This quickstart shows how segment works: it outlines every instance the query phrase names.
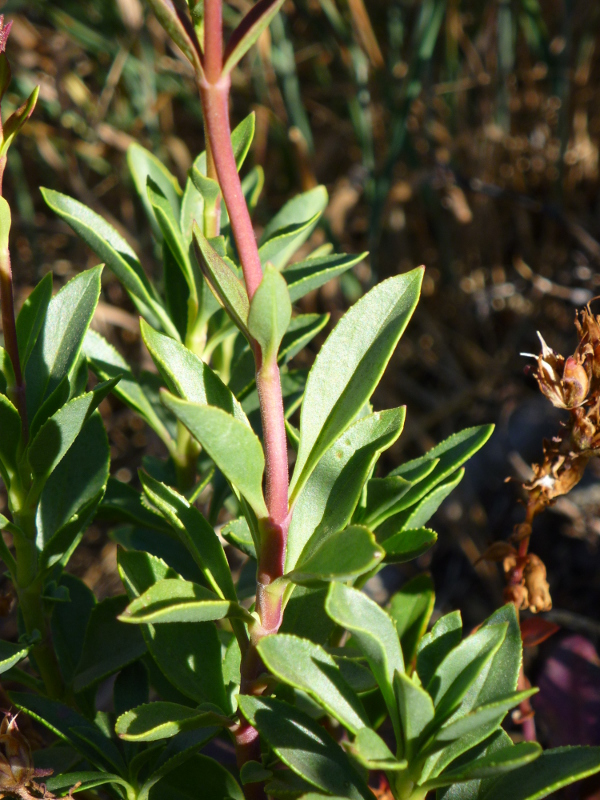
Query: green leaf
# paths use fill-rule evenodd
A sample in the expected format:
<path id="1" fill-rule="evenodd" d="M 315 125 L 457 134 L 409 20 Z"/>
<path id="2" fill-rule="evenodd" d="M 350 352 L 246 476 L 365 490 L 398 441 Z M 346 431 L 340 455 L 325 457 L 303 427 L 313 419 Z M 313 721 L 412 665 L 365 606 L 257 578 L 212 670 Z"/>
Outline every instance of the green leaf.
<path id="1" fill-rule="evenodd" d="M 328 321 L 330 315 L 307 314 L 293 317 L 281 343 L 277 360 L 279 365 L 286 364 L 299 352 L 324 328 Z M 255 386 L 255 364 L 254 355 L 247 343 L 232 365 L 232 373 L 228 388 L 240 399 L 244 398 Z"/>
<path id="2" fill-rule="evenodd" d="M 363 526 L 353 525 L 328 537 L 314 552 L 305 558 L 300 558 L 294 569 L 285 576 L 297 584 L 309 584 L 320 581 L 347 581 L 373 569 L 381 562 L 384 554 L 371 531 Z"/>
<path id="3" fill-rule="evenodd" d="M 495 612 L 483 625 L 481 630 L 506 624 L 507 632 L 501 646 L 492 658 L 483 666 L 451 721 L 465 715 L 477 707 L 500 701 L 514 693 L 517 687 L 522 658 L 522 645 L 519 625 L 515 609 L 512 604 L 508 604 Z M 492 717 L 490 721 L 465 734 L 442 750 L 429 757 L 424 766 L 423 777 L 435 777 L 449 764 L 471 747 L 481 742 L 497 728 L 497 720 Z"/>
<path id="4" fill-rule="evenodd" d="M 434 739 L 438 742 L 459 739 L 491 722 L 499 725 L 508 710 L 514 707 L 537 692 L 536 688 L 512 694 L 505 698 L 483 705 L 478 706 L 471 712 L 460 716 L 456 719 L 450 721 L 437 731 Z"/>
<path id="5" fill-rule="evenodd" d="M 89 622 L 90 616 L 96 604 L 96 600 L 93 593 L 84 582 L 72 575 L 65 573 L 61 577 L 59 585 L 64 587 L 69 591 L 70 602 L 56 604 L 50 620 L 53 646 L 58 659 L 63 678 L 67 684 L 71 684 L 77 665 L 80 660 L 83 649 L 85 633 Z"/>
<path id="6" fill-rule="evenodd" d="M 389 476 L 385 478 L 373 478 L 368 481 L 365 508 L 361 509 L 359 519 L 374 529 L 378 527 L 390 515 L 390 511 L 412 486 L 411 482 L 399 476 Z"/>
<path id="7" fill-rule="evenodd" d="M 305 261 L 297 262 L 286 267 L 281 273 L 287 282 L 291 303 L 295 302 L 308 293 L 317 289 L 329 281 L 341 275 L 358 263 L 365 259 L 367 253 L 352 255 L 331 255 L 309 258 Z"/>
<path id="8" fill-rule="evenodd" d="M 460 643 L 462 636 L 462 623 L 460 611 L 455 611 L 440 618 L 429 633 L 425 634 L 418 644 L 417 651 L 417 670 L 423 686 L 429 685 L 437 668 L 449 652 Z"/>
<path id="9" fill-rule="evenodd" d="M 106 519 L 112 522 L 132 522 L 144 527 L 158 530 L 164 533 L 171 534 L 171 528 L 162 515 L 149 508 L 143 499 L 143 495 L 131 485 L 110 477 L 108 481 L 106 491 L 97 515 L 97 519 Z"/>
<path id="10" fill-rule="evenodd" d="M 397 760 L 381 737 L 373 730 L 367 727 L 365 727 L 358 731 L 353 743 L 347 747 L 354 757 L 368 770 L 387 770 L 400 771 L 406 769 L 409 763 L 405 760 Z"/>
<path id="11" fill-rule="evenodd" d="M 203 622 L 234 616 L 253 621 L 251 615 L 235 602 L 221 599 L 214 593 L 192 582 L 176 579 L 164 579 L 156 583 L 139 597 L 132 601 L 119 617 L 122 622 L 133 623 L 157 623 Z"/>
<path id="12" fill-rule="evenodd" d="M 93 412 L 112 389 L 118 379 L 114 379 L 97 385 L 94 390 L 70 401 L 45 422 L 28 448 L 27 455 L 34 478 L 34 485 L 41 486 L 54 470 L 74 442 Z"/>
<path id="13" fill-rule="evenodd" d="M 138 143 L 134 141 L 127 150 L 127 162 L 135 187 L 156 237 L 161 240 L 161 229 L 156 217 L 148 191 L 148 185 L 149 179 L 158 188 L 166 200 L 171 209 L 175 219 L 179 219 L 182 190 L 177 180 L 157 157 Z"/>
<path id="14" fill-rule="evenodd" d="M 532 763 L 493 780 L 485 795 L 486 800 L 538 800 L 549 795 L 570 784 L 600 771 L 600 747 L 564 747 L 546 751 Z"/>
<path id="15" fill-rule="evenodd" d="M 32 351 L 25 371 L 28 417 L 33 420 L 35 413 L 43 402 L 69 373 L 79 356 L 85 335 L 95 310 L 99 297 L 102 265 L 81 273 L 73 278 L 50 300 L 44 322 Z"/>
<path id="16" fill-rule="evenodd" d="M 221 660 L 221 646 L 214 622 L 196 623 L 191 636 L 189 624 L 182 623 L 154 626 L 150 624 L 140 626 L 148 648 L 159 669 L 178 690 L 198 703 L 211 702 L 228 712 L 229 704 L 224 688 Z M 178 577 L 162 561 L 145 553 L 120 551 L 118 555 L 119 570 L 130 599 L 140 596 L 159 580 Z"/>
<path id="17" fill-rule="evenodd" d="M 247 12 L 231 35 L 226 48 L 223 59 L 223 74 L 229 73 L 258 39 L 261 34 L 268 26 L 275 15 L 280 9 L 283 4 L 284 0 L 258 0 L 251 9 Z"/>
<path id="18" fill-rule="evenodd" d="M 446 656 L 435 672 L 430 682 L 427 686 L 436 707 L 436 718 L 441 721 L 445 719 L 457 709 L 467 692 L 500 647 L 506 635 L 508 623 L 485 626 L 466 638 Z"/>
<path id="19" fill-rule="evenodd" d="M 388 563 L 400 563 L 415 559 L 430 549 L 437 541 L 437 533 L 427 528 L 402 530 L 386 539 L 382 544 L 385 551 L 385 561 Z"/>
<path id="20" fill-rule="evenodd" d="M 446 771 L 435 780 L 427 782 L 426 786 L 431 789 L 455 783 L 477 779 L 487 778 L 511 771 L 536 760 L 542 753 L 542 747 L 536 742 L 522 742 L 518 744 L 509 746 L 475 759 L 468 764 L 464 766 Z"/>
<path id="21" fill-rule="evenodd" d="M 330 794 L 335 794 L 354 800 L 372 800 L 372 794 L 345 754 L 324 729 L 299 709 L 272 698 L 239 695 L 238 701 L 241 712 L 268 742 L 281 760 L 297 774 L 316 787 Z"/>
<path id="22" fill-rule="evenodd" d="M 0 347 L 0 393 L 7 394 L 8 390 L 13 389 L 16 385 L 16 381 L 12 364 L 10 357 L 4 348 Z"/>
<path id="23" fill-rule="evenodd" d="M 122 625 L 117 619 L 127 604 L 127 596 L 121 595 L 103 600 L 93 608 L 86 631 L 82 653 L 73 680 L 74 690 L 78 692 L 103 680 L 144 655 L 146 646 L 139 630 Z"/>
<path id="24" fill-rule="evenodd" d="M 27 656 L 32 646 L 28 644 L 14 643 L 4 641 L 0 641 L 0 674 L 5 672 L 17 664 Z"/>
<path id="25" fill-rule="evenodd" d="M 51 189 L 42 188 L 41 192 L 46 204 L 72 228 L 110 269 L 132 297 L 139 301 L 139 309 L 151 320 L 159 320 L 163 328 L 178 339 L 178 333 L 159 302 L 154 288 L 145 274 L 136 254 L 121 235 L 99 215 L 78 201 Z"/>
<path id="26" fill-rule="evenodd" d="M 395 624 L 398 635 L 400 639 L 405 663 L 411 665 L 415 657 L 419 643 L 426 631 L 434 607 L 435 597 L 433 582 L 429 574 L 421 574 L 406 582 L 400 590 L 392 596 L 388 612 Z"/>
<path id="27" fill-rule="evenodd" d="M 331 583 L 326 602 L 326 611 L 334 622 L 349 631 L 367 660 L 381 690 L 398 738 L 400 726 L 393 686 L 394 672 L 404 672 L 404 663 L 399 641 L 395 628 L 389 616 L 376 603 L 361 592 L 338 583 Z"/>
<path id="28" fill-rule="evenodd" d="M 39 282 L 23 303 L 16 321 L 16 327 L 19 355 L 21 366 L 24 369 L 42 327 L 49 303 L 52 296 L 52 273 L 48 272 Z"/>
<path id="29" fill-rule="evenodd" d="M 244 554 L 257 561 L 256 550 L 252 535 L 246 519 L 242 517 L 228 522 L 221 530 L 221 534 L 225 540 L 237 548 Z"/>
<path id="30" fill-rule="evenodd" d="M 213 182 L 204 183 L 207 179 L 207 166 L 206 153 L 204 150 L 194 161 L 188 176 L 181 206 L 180 227 L 186 242 L 192 242 L 192 226 L 194 221 L 201 222 L 204 214 L 204 193 Z M 231 134 L 231 143 L 238 171 L 241 169 L 253 140 L 255 128 L 255 113 L 252 112 L 238 124 Z M 222 206 L 222 229 L 224 232 L 224 215 Z M 257 181 L 258 176 L 254 170 L 255 174 L 254 181 Z"/>
<path id="31" fill-rule="evenodd" d="M 268 261 L 281 270 L 297 250 L 310 236 L 327 205 L 328 197 L 325 187 L 319 186 L 291 199 L 283 207 L 266 225 L 259 243 L 259 254 L 263 265 Z"/>
<path id="32" fill-rule="evenodd" d="M 204 406 L 179 399 L 166 392 L 161 396 L 164 403 L 180 420 L 200 443 L 227 479 L 246 499 L 259 518 L 266 518 L 268 514 L 262 491 L 262 484 L 265 462 L 261 443 L 250 427 L 221 409 L 210 406 Z"/>
<path id="33" fill-rule="evenodd" d="M 397 535 L 405 531 L 418 529 L 427 530 L 422 527 L 431 519 L 442 503 L 460 482 L 464 476 L 464 467 L 440 483 L 422 499 L 414 505 L 388 518 L 382 525 L 377 528 L 377 534 L 378 540 L 385 544 L 389 538 L 394 538 L 397 542 Z"/>
<path id="34" fill-rule="evenodd" d="M 137 800 L 148 800 L 149 792 L 159 781 L 170 773 L 183 766 L 186 761 L 191 757 L 218 733 L 220 729 L 216 727 L 206 727 L 181 733 L 174 736 L 163 750 L 155 763 L 154 761 L 152 773 L 145 781 L 137 796 Z M 157 796 L 154 791 L 152 795 L 153 800 Z M 167 780 L 163 785 L 168 786 Z"/>
<path id="35" fill-rule="evenodd" d="M 248 339 L 247 323 L 249 310 L 248 296 L 244 286 L 234 273 L 230 267 L 216 251 L 204 236 L 197 224 L 193 228 L 194 241 L 197 248 L 197 257 L 211 289 L 217 298 L 225 308 L 237 326 Z"/>
<path id="36" fill-rule="evenodd" d="M 319 645 L 292 635 L 279 634 L 263 638 L 258 645 L 258 651 L 265 665 L 276 677 L 295 688 L 305 692 L 350 731 L 354 733 L 368 725 L 368 720 L 359 700 L 343 677 L 334 659 Z"/>
<path id="37" fill-rule="evenodd" d="M 287 601 L 283 621 L 280 629 L 280 633 L 290 633 L 310 640 L 320 644 L 326 644 L 334 628 L 334 624 L 324 609 L 327 591 L 327 587 L 313 587 L 295 586 L 291 598 Z"/>
<path id="38" fill-rule="evenodd" d="M 155 480 L 146 473 L 140 471 L 140 479 L 145 492 L 149 499 L 161 512 L 176 531 L 180 541 L 185 546 L 215 592 L 221 597 L 235 602 L 237 598 L 228 563 L 222 547 L 216 534 L 199 510 L 192 505 L 174 490 Z"/>
<path id="39" fill-rule="evenodd" d="M 48 479 L 42 492 L 36 516 L 36 545 L 39 555 L 39 568 L 50 566 L 60 560 L 65 563 L 91 519 L 103 495 L 108 478 L 110 453 L 108 439 L 99 413 L 95 412 L 87 422 L 73 444 Z"/>
<path id="40" fill-rule="evenodd" d="M 240 778 L 242 785 L 253 783 L 263 782 L 273 777 L 273 772 L 264 768 L 258 761 L 248 761 L 240 768 Z"/>
<path id="41" fill-rule="evenodd" d="M 301 414 L 299 452 L 290 488 L 292 502 L 322 456 L 336 439 L 348 426 L 371 396 L 416 305 L 422 277 L 422 270 L 415 271 L 383 281 L 357 302 L 338 323 L 321 349 L 309 374 Z"/>
<path id="42" fill-rule="evenodd" d="M 147 195 L 162 234 L 163 238 L 176 261 L 184 277 L 192 299 L 197 306 L 198 300 L 198 294 L 194 272 L 188 254 L 188 249 L 182 235 L 174 209 L 158 184 L 149 176 L 147 180 Z"/>
<path id="43" fill-rule="evenodd" d="M 40 87 L 36 86 L 28 98 L 3 124 L 2 139 L 2 143 L 0 147 L 0 158 L 5 156 L 15 137 L 32 114 L 36 104 Z"/>
<path id="44" fill-rule="evenodd" d="M 486 443 L 493 431 L 493 425 L 486 425 L 466 429 L 450 437 L 434 447 L 424 456 L 404 464 L 389 474 L 392 476 L 399 475 L 411 481 L 409 473 L 414 470 L 422 469 L 433 459 L 439 459 L 435 467 L 406 494 L 401 499 L 392 512 L 396 513 L 414 505 L 427 495 L 435 486 L 453 474 L 476 452 Z M 410 527 L 419 527 L 423 522 L 417 524 L 411 523 Z"/>
<path id="45" fill-rule="evenodd" d="M 244 800 L 244 795 L 241 789 L 229 771 L 213 759 L 200 755 L 192 755 L 180 768 L 171 770 L 154 788 L 151 795 L 152 800 L 198 800 L 200 789 L 202 800 Z"/>
<path id="46" fill-rule="evenodd" d="M 119 737 L 127 741 L 150 742 L 172 737 L 183 731 L 192 730 L 202 726 L 210 715 L 204 712 L 171 702 L 158 701 L 139 706 L 124 713 L 116 720 L 115 731 Z"/>
<path id="47" fill-rule="evenodd" d="M 20 416 L 16 408 L 5 395 L 0 394 L 0 430 L 2 434 L 0 438 L 0 470 L 6 486 L 10 488 L 12 481 L 17 473 L 22 434 L 22 424 Z"/>
<path id="48" fill-rule="evenodd" d="M 375 413 L 360 418 L 343 433 L 322 457 L 296 500 L 289 531 L 286 559 L 286 571 L 294 569 L 300 557 L 307 557 L 329 537 L 347 525 L 361 496 L 364 484 L 371 472 L 381 452 L 396 441 L 402 430 L 405 417 L 405 407 Z"/>
<path id="49" fill-rule="evenodd" d="M 203 75 L 200 46 L 192 24 L 188 17 L 183 13 L 178 11 L 172 0 L 149 0 L 150 5 L 158 21 L 192 65 L 198 78 Z M 134 147 L 144 150 L 138 145 L 131 145 L 130 150 Z M 136 173 L 132 170 L 134 177 Z"/>
<path id="50" fill-rule="evenodd" d="M 263 363 L 271 363 L 276 359 L 279 347 L 290 322 L 292 314 L 291 303 L 285 280 L 273 265 L 269 263 L 265 266 L 263 278 L 254 295 L 251 302 L 247 321 L 249 333 L 258 342 L 262 351 Z"/>
<path id="51" fill-rule="evenodd" d="M 10 697 L 15 706 L 40 722 L 60 738 L 68 742 L 93 764 L 103 770 L 112 769 L 121 774 L 125 774 L 126 770 L 123 759 L 116 746 L 100 727 L 64 704 L 41 696 L 30 694 L 11 692 Z"/>
<path id="52" fill-rule="evenodd" d="M 394 677 L 394 687 L 402 730 L 403 754 L 411 762 L 416 752 L 418 739 L 421 735 L 433 721 L 435 712 L 432 698 L 415 680 L 403 673 L 397 672 Z"/>
<path id="53" fill-rule="evenodd" d="M 172 338 L 159 333 L 141 319 L 140 326 L 143 339 L 164 381 L 171 392 L 180 394 L 182 398 L 191 402 L 220 408 L 247 424 L 247 419 L 239 403 L 217 374 L 203 361 L 186 347 Z"/>
<path id="54" fill-rule="evenodd" d="M 107 380 L 121 376 L 121 379 L 114 389 L 114 394 L 123 402 L 143 417 L 149 425 L 167 445 L 171 442 L 171 437 L 163 422 L 157 414 L 142 388 L 125 360 L 116 349 L 99 334 L 95 331 L 89 329 L 83 343 L 83 352 L 90 362 L 92 370 L 100 379 Z"/>
<path id="55" fill-rule="evenodd" d="M 132 790 L 132 787 L 122 778 L 117 775 L 106 772 L 78 771 L 78 772 L 63 774 L 48 778 L 44 784 L 47 790 L 51 792 L 66 792 L 73 789 L 75 793 L 92 790 L 93 789 L 106 784 L 115 784 L 123 787 L 127 790 Z"/>

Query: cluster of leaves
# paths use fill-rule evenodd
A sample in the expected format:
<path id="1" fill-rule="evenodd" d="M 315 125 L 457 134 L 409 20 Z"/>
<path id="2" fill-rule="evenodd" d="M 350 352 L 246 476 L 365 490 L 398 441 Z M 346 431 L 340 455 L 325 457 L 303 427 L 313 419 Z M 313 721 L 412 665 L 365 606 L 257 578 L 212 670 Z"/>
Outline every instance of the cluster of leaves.
<path id="1" fill-rule="evenodd" d="M 531 694 L 516 691 L 521 661 L 521 639 L 513 605 L 502 609 L 464 640 L 458 612 L 443 617 L 427 632 L 435 598 L 429 577 L 419 575 L 382 609 L 359 590 L 384 565 L 416 558 L 436 542 L 427 522 L 464 475 L 463 464 L 490 437 L 490 426 L 465 430 L 383 477 L 376 477 L 378 457 L 398 439 L 404 423 L 404 408 L 374 412 L 370 400 L 417 303 L 422 270 L 395 276 L 374 287 L 349 310 L 331 332 L 309 371 L 293 369 L 292 358 L 327 324 L 327 316 L 293 314 L 294 301 L 355 265 L 362 256 L 335 255 L 323 247 L 301 262 L 289 262 L 314 229 L 328 201 L 321 187 L 289 201 L 264 229 L 258 251 L 265 277 L 249 300 L 220 187 L 208 174 L 205 152 L 195 160 L 184 188 L 150 152 L 134 144 L 127 155 L 131 172 L 163 260 L 160 287 L 151 281 L 131 247 L 100 217 L 74 199 L 46 188 L 45 202 L 83 238 L 122 283 L 140 314 L 142 337 L 158 371 L 137 374 L 107 341 L 89 328 L 100 293 L 101 266 L 82 272 L 52 297 L 51 276 L 41 280 L 17 318 L 18 353 L 25 377 L 27 415 L 12 400 L 18 387 L 7 352 L 0 351 L 0 463 L 13 521 L 0 520 L 15 545 L 0 544 L 19 599 L 22 640 L 2 644 L 0 670 L 33 691 L 11 693 L 12 702 L 53 731 L 60 743 L 38 754 L 37 768 L 56 770 L 47 788 L 56 794 L 99 787 L 127 800 L 195 798 L 242 800 L 264 782 L 269 796 L 369 798 L 368 772 L 383 769 L 396 798 L 418 800 L 435 788 L 444 797 L 535 799 L 600 768 L 599 749 L 570 749 L 542 754 L 536 744 L 513 745 L 500 726 L 508 710 Z M 247 601 L 257 593 L 257 566 L 269 545 L 268 510 L 263 490 L 265 455 L 253 353 L 258 347 L 264 363 L 280 365 L 288 442 L 296 455 L 289 493 L 291 516 L 282 574 L 267 586 L 284 612 L 280 632 L 264 637 L 258 613 Z M 146 460 L 139 477 L 143 492 L 109 477 L 109 446 L 97 407 L 110 390 L 139 414 L 166 444 L 168 460 Z M 126 594 L 98 602 L 84 583 L 63 570 L 94 515 L 120 524 L 111 534 L 119 544 L 119 568 Z M 246 760 L 237 779 L 217 761 L 198 752 L 216 736 L 233 736 L 246 722 L 260 733 L 262 760 Z M 279 4 L 262 1 L 225 52 L 226 66 L 242 56 Z M 251 115 L 233 132 L 231 143 L 239 171 L 251 144 L 255 121 Z M 188 32 L 171 2 L 153 3 L 185 49 Z M 249 209 L 254 208 L 263 182 L 257 167 L 241 182 Z M 97 687 L 114 676 L 111 713 L 96 709 Z M 246 560 L 235 580 L 219 535 Z M 260 668 L 244 686 L 243 661 L 254 651 Z M 377 732 L 388 718 L 396 741 L 393 749 Z M 89 367 L 100 382 L 86 392 Z"/>

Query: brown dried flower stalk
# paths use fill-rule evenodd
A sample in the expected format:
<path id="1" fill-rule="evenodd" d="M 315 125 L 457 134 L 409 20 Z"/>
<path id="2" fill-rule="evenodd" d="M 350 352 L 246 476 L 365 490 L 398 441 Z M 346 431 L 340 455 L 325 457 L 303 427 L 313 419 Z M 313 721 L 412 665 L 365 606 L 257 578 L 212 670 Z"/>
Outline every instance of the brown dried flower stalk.
<path id="1" fill-rule="evenodd" d="M 568 493 L 581 479 L 589 460 L 600 455 L 600 316 L 593 316 L 589 305 L 576 315 L 575 324 L 579 340 L 574 353 L 566 358 L 550 348 L 539 333 L 542 351 L 536 358 L 537 366 L 533 373 L 542 392 L 555 407 L 567 410 L 569 415 L 558 434 L 550 442 L 544 441 L 544 457 L 542 463 L 533 465 L 533 478 L 522 486 L 527 494 L 525 521 L 516 527 L 511 539 L 515 547 L 503 560 L 507 583 L 505 598 L 520 609 L 529 608 L 531 612 L 548 611 L 552 605 L 544 564 L 538 556 L 527 552 L 533 519 L 559 497 Z"/>

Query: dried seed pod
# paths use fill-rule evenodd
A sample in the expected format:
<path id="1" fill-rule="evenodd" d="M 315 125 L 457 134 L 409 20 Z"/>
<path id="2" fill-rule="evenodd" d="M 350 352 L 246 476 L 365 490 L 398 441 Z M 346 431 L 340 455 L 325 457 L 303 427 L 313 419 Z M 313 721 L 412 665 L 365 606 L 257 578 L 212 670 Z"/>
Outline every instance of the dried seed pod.
<path id="1" fill-rule="evenodd" d="M 546 568 L 542 560 L 536 554 L 530 553 L 524 572 L 525 585 L 529 596 L 529 610 L 535 613 L 552 610 L 552 600 L 550 594 L 550 588 L 546 578 Z"/>

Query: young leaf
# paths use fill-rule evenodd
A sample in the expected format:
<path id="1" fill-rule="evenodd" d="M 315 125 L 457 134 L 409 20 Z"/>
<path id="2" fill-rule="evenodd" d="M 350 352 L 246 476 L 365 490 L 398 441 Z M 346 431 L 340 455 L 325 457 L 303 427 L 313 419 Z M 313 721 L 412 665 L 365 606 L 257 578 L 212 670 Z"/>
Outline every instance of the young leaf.
<path id="1" fill-rule="evenodd" d="M 143 340 L 168 388 L 174 393 L 180 394 L 182 398 L 191 402 L 220 408 L 248 425 L 246 416 L 239 403 L 217 374 L 201 359 L 180 343 L 169 337 L 159 333 L 141 319 L 140 327 Z"/>
<path id="2" fill-rule="evenodd" d="M 73 681 L 74 691 L 78 692 L 95 684 L 143 656 L 146 651 L 146 646 L 139 630 L 127 628 L 119 623 L 118 616 L 124 609 L 127 603 L 127 598 L 124 594 L 101 601 L 93 608 L 86 631 L 81 657 L 76 669 Z"/>
<path id="3" fill-rule="evenodd" d="M 291 303 L 295 302 L 308 293 L 317 289 L 329 281 L 341 275 L 366 258 L 367 252 L 355 255 L 331 255 L 309 258 L 305 261 L 297 262 L 286 267 L 281 273 L 287 282 Z"/>
<path id="4" fill-rule="evenodd" d="M 435 712 L 432 697 L 412 679 L 403 673 L 397 672 L 394 677 L 394 689 L 398 705 L 398 709 L 402 730 L 403 755 L 411 762 L 415 754 L 417 742 L 423 732 L 433 721 Z"/>
<path id="5" fill-rule="evenodd" d="M 454 473 L 476 452 L 486 443 L 493 431 L 493 425 L 486 425 L 466 429 L 450 437 L 434 447 L 424 456 L 402 465 L 391 473 L 390 476 L 399 475 L 410 481 L 409 471 L 421 469 L 433 459 L 438 459 L 438 462 L 432 470 L 401 498 L 398 504 L 392 509 L 394 514 L 416 504 L 436 486 Z"/>
<path id="6" fill-rule="evenodd" d="M 162 398 L 166 406 L 176 415 L 203 447 L 228 480 L 246 499 L 259 518 L 265 518 L 268 514 L 262 492 L 262 481 L 265 463 L 262 447 L 258 438 L 247 425 L 220 409 L 210 406 L 203 406 L 185 401 L 165 392 Z"/>
<path id="7" fill-rule="evenodd" d="M 293 501 L 320 459 L 339 435 L 345 430 L 371 396 L 416 305 L 422 277 L 422 270 L 415 271 L 383 281 L 362 298 L 347 312 L 334 329 L 321 349 L 309 374 L 301 415 L 299 452 L 290 488 L 290 499 Z"/>
<path id="8" fill-rule="evenodd" d="M 206 724 L 206 720 L 210 718 L 209 714 L 185 706 L 170 702 L 158 701 L 136 707 L 122 714 L 116 721 L 115 730 L 119 737 L 127 741 L 150 742 L 172 737 L 183 731 L 193 730 Z"/>
<path id="9" fill-rule="evenodd" d="M 70 401 L 45 422 L 27 450 L 28 458 L 34 478 L 34 484 L 41 486 L 50 475 L 72 445 L 90 416 L 115 385 L 118 379 L 114 379 L 97 385 L 94 390 Z"/>
<path id="10" fill-rule="evenodd" d="M 29 418 L 33 420 L 35 413 L 43 402 L 69 373 L 78 358 L 84 338 L 99 299 L 102 265 L 81 273 L 69 281 L 50 301 L 43 325 L 29 359 L 25 373 L 27 389 L 27 408 Z"/>
<path id="11" fill-rule="evenodd" d="M 178 10 L 176 6 L 177 0 L 152 0 L 148 0 L 156 17 L 162 26 L 192 65 L 197 76 L 203 76 L 202 57 L 200 46 L 193 25 L 187 16 L 186 12 Z"/>
<path id="12" fill-rule="evenodd" d="M 249 308 L 248 296 L 244 286 L 221 256 L 217 252 L 204 236 L 197 224 L 193 228 L 193 234 L 199 263 L 202 267 L 210 287 L 217 298 L 226 309 L 238 328 L 249 338 L 247 327 Z"/>
<path id="13" fill-rule="evenodd" d="M 301 556 L 306 558 L 330 536 L 347 525 L 361 496 L 365 481 L 369 476 L 380 453 L 396 441 L 402 430 L 405 417 L 405 408 L 397 408 L 371 414 L 359 419 L 346 430 L 323 456 L 300 493 L 296 501 L 289 531 L 286 559 L 286 571 L 293 569 Z"/>
<path id="14" fill-rule="evenodd" d="M 435 597 L 432 578 L 427 574 L 421 574 L 405 583 L 400 590 L 392 596 L 388 612 L 395 624 L 401 643 L 405 664 L 412 664 L 416 654 L 418 645 L 425 633 L 434 607 Z"/>
<path id="15" fill-rule="evenodd" d="M 246 14 L 232 34 L 228 42 L 223 59 L 223 74 L 229 73 L 236 65 L 268 26 L 283 4 L 283 0 L 258 0 Z"/>
<path id="16" fill-rule="evenodd" d="M 14 138 L 32 114 L 36 104 L 40 87 L 36 86 L 28 98 L 3 124 L 2 139 L 2 143 L 0 147 L 0 158 L 5 156 Z"/>
<path id="17" fill-rule="evenodd" d="M 258 651 L 265 665 L 276 677 L 297 689 L 304 691 L 351 732 L 355 734 L 362 728 L 368 725 L 368 720 L 358 698 L 347 684 L 333 658 L 319 645 L 298 637 L 284 634 L 264 637 L 258 645 Z"/>
<path id="18" fill-rule="evenodd" d="M 378 540 L 384 542 L 404 531 L 422 528 L 430 519 L 446 498 L 460 482 L 464 476 L 464 468 L 438 484 L 433 490 L 414 505 L 390 517 L 381 525 L 377 529 Z M 406 502 L 403 498 L 400 503 Z M 410 492 L 405 495 L 406 498 Z"/>
<path id="19" fill-rule="evenodd" d="M 118 618 L 123 622 L 132 623 L 157 623 L 202 622 L 236 616 L 253 622 L 252 617 L 237 603 L 219 598 L 216 594 L 194 583 L 178 579 L 164 579 L 156 583 L 140 596 L 131 602 Z"/>
<path id="20" fill-rule="evenodd" d="M 327 192 L 324 186 L 319 186 L 289 200 L 283 207 L 269 222 L 265 227 L 259 243 L 259 254 L 263 265 L 268 261 L 281 270 L 296 251 L 309 237 L 326 207 L 328 200 Z"/>
<path id="21" fill-rule="evenodd" d="M 286 364 L 312 340 L 325 326 L 329 319 L 329 315 L 307 314 L 293 317 L 283 338 L 278 353 L 278 364 Z M 246 344 L 232 365 L 232 373 L 229 383 L 229 388 L 240 399 L 245 398 L 252 390 L 255 385 L 255 363 L 254 356 L 248 344 Z"/>
<path id="22" fill-rule="evenodd" d="M 161 192 L 171 209 L 175 219 L 179 219 L 182 190 L 177 180 L 155 155 L 134 141 L 127 150 L 127 162 L 134 184 L 154 233 L 157 238 L 161 240 L 161 230 L 157 220 L 147 191 L 149 178 Z"/>
<path id="23" fill-rule="evenodd" d="M 372 570 L 380 563 L 384 554 L 371 531 L 363 526 L 353 525 L 328 537 L 312 554 L 305 558 L 300 558 L 294 569 L 285 576 L 296 584 L 309 584 L 321 581 L 346 581 Z"/>
<path id="24" fill-rule="evenodd" d="M 332 583 L 328 593 L 325 607 L 328 614 L 334 622 L 349 631 L 367 660 L 380 688 L 393 723 L 397 738 L 401 735 L 398 712 L 393 687 L 394 672 L 404 672 L 404 663 L 397 634 L 391 619 L 376 603 L 361 592 L 338 583 Z"/>
<path id="25" fill-rule="evenodd" d="M 241 712 L 252 725 L 256 727 L 284 763 L 294 772 L 316 787 L 330 794 L 337 794 L 352 800 L 372 800 L 372 794 L 345 754 L 324 729 L 298 708 L 271 698 L 240 695 L 238 701 Z"/>
<path id="26" fill-rule="evenodd" d="M 140 471 L 140 478 L 144 491 L 150 500 L 161 512 L 177 532 L 180 540 L 187 549 L 213 589 L 220 597 L 235 602 L 237 598 L 226 556 L 217 536 L 200 511 L 174 490 L 155 480 L 148 474 Z"/>
<path id="27" fill-rule="evenodd" d="M 490 721 L 499 726 L 506 712 L 537 692 L 534 688 L 511 694 L 507 697 L 485 705 L 478 706 L 475 710 L 450 721 L 437 731 L 434 739 L 438 742 L 459 739 L 482 727 L 487 726 Z"/>
<path id="28" fill-rule="evenodd" d="M 425 634 L 418 644 L 417 651 L 417 671 L 423 686 L 428 686 L 431 681 L 436 670 L 448 653 L 460 643 L 462 636 L 462 623 L 460 611 L 455 611 L 440 618 L 429 633 Z"/>
<path id="29" fill-rule="evenodd" d="M 448 654 L 436 670 L 431 681 L 427 686 L 436 707 L 436 717 L 440 722 L 448 718 L 458 707 L 469 689 L 499 649 L 506 635 L 508 624 L 504 623 L 490 626 L 484 626 L 464 640 Z"/>
<path id="30" fill-rule="evenodd" d="M 19 355 L 21 366 L 24 369 L 40 332 L 52 294 L 52 273 L 48 272 L 37 285 L 25 300 L 18 315 L 16 322 L 16 327 Z"/>
<path id="31" fill-rule="evenodd" d="M 263 277 L 251 301 L 247 322 L 249 334 L 260 344 L 264 363 L 270 363 L 276 359 L 279 347 L 290 322 L 292 314 L 291 303 L 285 280 L 272 264 L 266 264 Z"/>
<path id="32" fill-rule="evenodd" d="M 405 495 L 412 486 L 411 482 L 399 476 L 389 476 L 385 478 L 373 478 L 367 482 L 366 506 L 359 510 L 361 521 L 375 529 L 390 515 L 390 510 Z"/>
<path id="33" fill-rule="evenodd" d="M 188 249 L 182 235 L 175 212 L 159 185 L 149 176 L 147 180 L 147 195 L 165 242 L 176 261 L 185 279 L 192 300 L 197 307 L 198 301 L 198 295 L 196 280 L 188 253 Z"/>

